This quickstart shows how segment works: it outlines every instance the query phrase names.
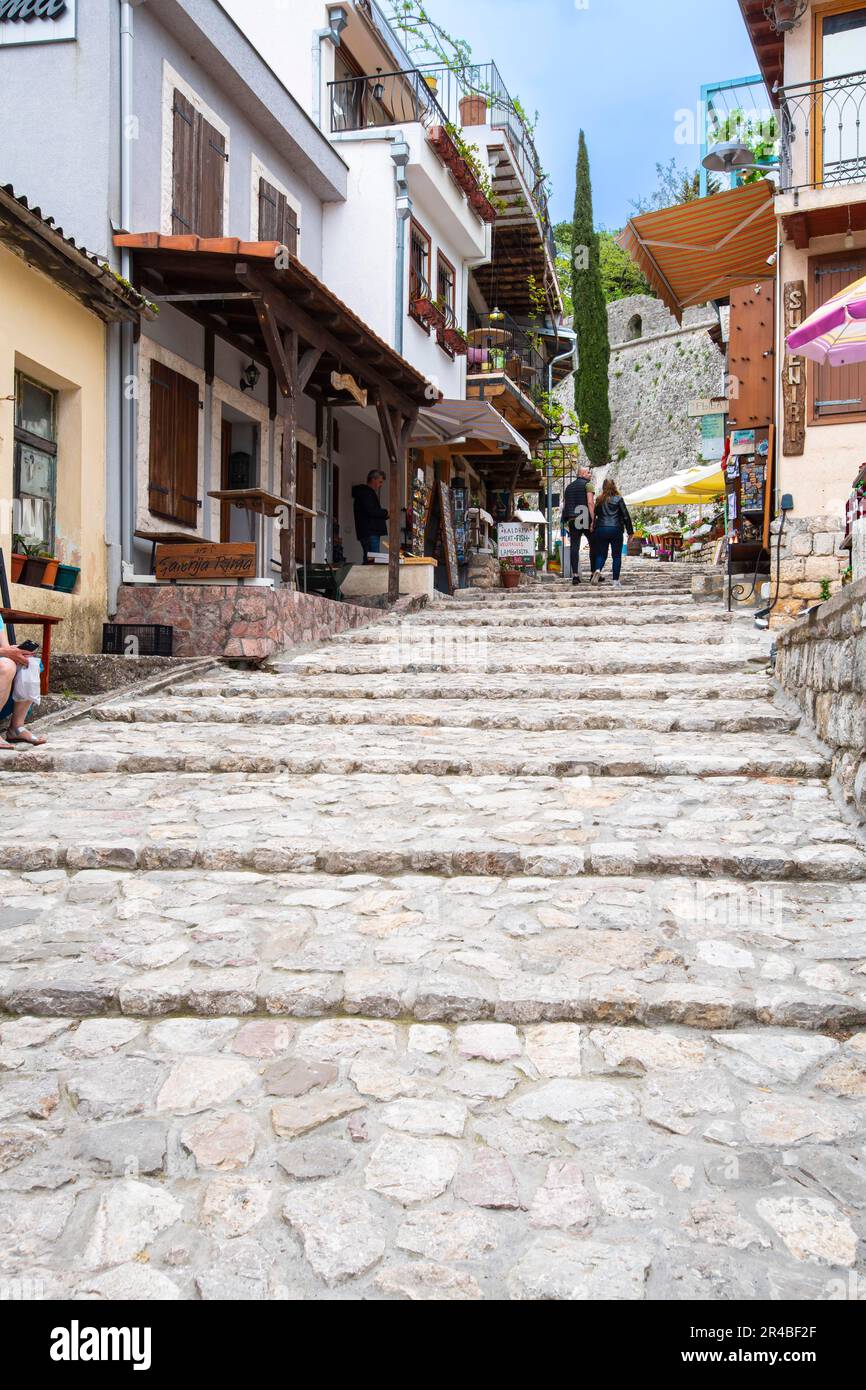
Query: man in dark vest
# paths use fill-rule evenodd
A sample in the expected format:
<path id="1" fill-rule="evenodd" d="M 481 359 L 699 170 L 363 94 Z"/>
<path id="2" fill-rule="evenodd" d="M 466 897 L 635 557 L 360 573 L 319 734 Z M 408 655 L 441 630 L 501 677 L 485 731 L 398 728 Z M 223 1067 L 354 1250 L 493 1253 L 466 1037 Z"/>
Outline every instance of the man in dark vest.
<path id="1" fill-rule="evenodd" d="M 381 552 L 381 538 L 388 533 L 388 511 L 381 506 L 380 495 L 385 479 L 384 473 L 379 470 L 372 470 L 368 475 L 366 484 L 357 485 L 352 490 L 356 534 L 363 553 L 363 563 L 367 563 L 367 555 Z"/>
<path id="2" fill-rule="evenodd" d="M 582 538 L 586 538 L 590 553 L 590 569 L 592 573 L 592 544 L 591 535 L 594 516 L 594 495 L 591 470 L 585 466 L 580 466 L 577 477 L 567 488 L 564 495 L 562 516 L 563 524 L 568 524 L 571 546 L 571 565 L 573 586 L 580 583 L 579 569 L 580 551 Z"/>

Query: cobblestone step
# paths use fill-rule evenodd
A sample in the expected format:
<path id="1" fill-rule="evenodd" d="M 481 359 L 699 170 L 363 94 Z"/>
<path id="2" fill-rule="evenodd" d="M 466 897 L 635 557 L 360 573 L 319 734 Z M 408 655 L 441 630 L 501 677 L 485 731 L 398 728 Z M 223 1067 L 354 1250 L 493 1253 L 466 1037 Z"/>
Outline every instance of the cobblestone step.
<path id="1" fill-rule="evenodd" d="M 159 696 L 128 703 L 113 703 L 93 710 L 90 718 L 110 724 L 121 723 L 173 724 L 178 723 L 260 724 L 281 726 L 358 725 L 536 730 L 648 729 L 663 732 L 729 733 L 746 732 L 786 733 L 796 731 L 801 717 L 783 712 L 766 700 L 717 700 L 692 702 L 670 699 L 657 706 L 632 699 L 586 699 L 572 705 L 557 700 L 488 700 L 478 707 L 469 700 L 443 699 L 433 701 L 414 698 L 409 690 L 404 699 L 336 699 L 326 694 L 316 699 L 290 698 L 224 699 L 218 693 L 199 690 L 188 701 L 176 694 L 168 708 Z"/>
<path id="2" fill-rule="evenodd" d="M 768 1030 L 729 1034 L 557 1023 L 440 1025 L 348 1018 L 301 1021 L 214 1018 L 13 1019 L 0 1025 L 0 1047 L 16 1064 L 3 1096 L 5 1173 L 0 1194 L 4 1270 L 38 1281 L 42 1298 L 253 1301 L 320 1300 L 823 1300 L 849 1297 L 866 1194 L 860 1158 L 866 1114 L 850 1097 L 863 1073 L 863 1035 L 844 1040 Z"/>
<path id="3" fill-rule="evenodd" d="M 490 606 L 479 608 L 464 605 L 458 608 L 450 605 L 442 611 L 437 607 L 425 609 L 412 616 L 412 625 L 420 628 L 472 624 L 482 627 L 545 628 L 613 627 L 618 630 L 662 625 L 674 628 L 681 624 L 717 626 L 734 624 L 734 617 L 723 610 L 691 607 L 668 608 L 653 604 L 640 609 L 629 608 L 615 614 L 599 610 L 596 605 L 546 605 L 531 609 L 508 609 L 491 611 Z M 389 621 L 398 625 L 403 620 L 396 618 Z"/>
<path id="4" fill-rule="evenodd" d="M 24 783 L 13 773 L 0 778 L 0 863 L 17 871 L 70 867 L 249 869 L 279 871 L 316 870 L 333 874 L 426 872 L 440 876 L 506 874 L 554 877 L 645 875 L 725 875 L 754 880 L 789 879 L 857 881 L 866 876 L 866 857 L 821 780 L 675 777 L 597 778 L 335 774 L 252 776 L 239 770 L 208 774 L 73 775 L 61 772 Z"/>
<path id="5" fill-rule="evenodd" d="M 458 698 L 467 706 L 473 701 L 553 701 L 561 708 L 572 709 L 587 702 L 637 700 L 661 705 L 686 699 L 695 706 L 718 700 L 767 701 L 773 696 L 775 687 L 759 670 L 735 671 L 718 677 L 692 677 L 687 673 L 626 673 L 610 678 L 567 675 L 558 676 L 451 672 L 446 683 L 435 673 L 413 674 L 410 680 L 393 672 L 389 676 L 311 675 L 288 675 L 292 665 L 280 663 L 280 671 L 221 673 L 206 680 L 197 679 L 162 692 L 163 698 L 179 700 L 222 697 L 237 704 L 292 698 L 314 698 L 328 701 L 361 700 L 373 702 L 404 701 L 440 702 Z"/>
<path id="6" fill-rule="evenodd" d="M 564 739 L 561 730 L 521 731 L 521 738 L 492 740 L 486 728 L 465 729 L 456 743 L 452 731 L 434 726 L 387 725 L 376 722 L 328 727 L 260 723 L 252 743 L 248 725 L 210 723 L 172 722 L 164 718 L 159 725 L 135 722 L 112 724 L 100 720 L 56 730 L 49 748 L 29 751 L 22 749 L 0 763 L 0 778 L 13 780 L 27 774 L 71 773 L 242 772 L 249 774 L 425 774 L 429 776 L 606 777 L 663 776 L 822 778 L 830 775 L 830 757 L 813 749 L 807 741 L 787 735 L 712 732 L 687 739 L 651 730 L 610 729 L 603 740 L 592 730 L 572 730 Z"/>
<path id="7" fill-rule="evenodd" d="M 487 625 L 468 622 L 462 624 L 453 622 L 440 624 L 409 622 L 397 625 L 384 625 L 352 630 L 335 637 L 330 650 L 375 646 L 432 647 L 447 647 L 448 643 L 463 644 L 470 640 L 493 651 L 543 643 L 554 660 L 561 652 L 599 646 L 614 653 L 622 650 L 639 651 L 642 647 L 660 644 L 697 647 L 735 645 L 740 653 L 746 645 L 758 649 L 760 644 L 747 641 L 739 631 L 722 623 L 711 624 L 649 625 L 642 629 L 630 629 L 628 643 L 608 624 L 584 626 L 579 624 L 523 625 L 516 629 L 508 623 Z M 640 632 L 637 640 L 631 633 Z"/>
<path id="8" fill-rule="evenodd" d="M 239 872 L 122 872 L 107 871 L 0 873 L 6 923 L 0 949 L 0 1006 L 10 1012 L 73 1016 L 119 1011 L 143 1017 L 181 1012 L 318 1016 L 335 1012 L 430 1021 L 608 1021 L 725 1029 L 759 1024 L 814 1029 L 860 1026 L 866 1023 L 866 992 L 860 970 L 866 915 L 866 885 L 631 877 L 562 879 L 298 874 Z"/>
<path id="9" fill-rule="evenodd" d="M 403 669 L 407 678 L 426 671 L 438 671 L 448 675 L 474 665 L 486 673 L 605 676 L 635 673 L 694 674 L 698 676 L 729 674 L 743 670 L 744 658 L 739 648 L 708 644 L 696 648 L 689 644 L 649 644 L 632 649 L 619 644 L 603 644 L 599 641 L 560 645 L 556 648 L 539 644 L 529 651 L 526 644 L 495 642 L 476 652 L 469 646 L 430 653 L 423 642 L 408 643 L 404 652 L 396 641 L 390 650 L 376 651 L 377 645 L 347 649 L 336 646 L 272 663 L 277 671 L 361 675 L 387 675 Z M 756 650 L 755 661 L 765 661 Z"/>

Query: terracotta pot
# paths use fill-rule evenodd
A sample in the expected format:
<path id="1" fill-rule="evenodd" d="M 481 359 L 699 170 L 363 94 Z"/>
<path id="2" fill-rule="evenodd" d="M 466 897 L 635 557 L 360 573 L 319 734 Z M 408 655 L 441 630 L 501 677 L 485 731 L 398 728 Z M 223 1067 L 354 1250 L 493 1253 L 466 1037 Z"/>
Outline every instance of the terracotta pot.
<path id="1" fill-rule="evenodd" d="M 26 554 L 12 552 L 12 563 L 11 578 L 12 582 L 19 582 L 21 574 L 27 559 Z"/>
<path id="2" fill-rule="evenodd" d="M 45 568 L 41 582 L 42 587 L 54 588 L 56 580 L 60 561 L 52 558 L 45 561 Z"/>
<path id="3" fill-rule="evenodd" d="M 501 574 L 502 587 L 506 589 L 514 589 L 518 587 L 520 580 L 520 571 L 503 571 Z"/>
<path id="4" fill-rule="evenodd" d="M 20 580 L 21 584 L 37 587 L 41 586 L 45 569 L 46 561 L 42 559 L 27 557 L 23 569 Z"/>
<path id="5" fill-rule="evenodd" d="M 478 94 L 464 96 L 460 101 L 459 106 L 461 123 L 464 127 L 475 126 L 483 126 L 487 124 L 487 118 L 488 102 L 485 96 Z"/>

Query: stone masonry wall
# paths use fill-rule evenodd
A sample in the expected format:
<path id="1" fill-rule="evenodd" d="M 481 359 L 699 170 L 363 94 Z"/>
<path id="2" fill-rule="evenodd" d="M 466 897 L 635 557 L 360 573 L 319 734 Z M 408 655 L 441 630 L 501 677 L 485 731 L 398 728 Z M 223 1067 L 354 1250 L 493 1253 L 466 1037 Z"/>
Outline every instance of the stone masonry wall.
<path id="1" fill-rule="evenodd" d="M 784 690 L 797 702 L 821 738 L 833 751 L 834 776 L 845 799 L 866 819 L 866 580 L 862 578 L 788 627 L 778 638 L 777 674 Z"/>
<path id="2" fill-rule="evenodd" d="M 822 598 L 824 580 L 828 582 L 831 596 L 839 593 L 843 574 L 851 562 L 850 552 L 842 549 L 844 534 L 838 516 L 820 517 L 787 517 L 778 567 L 779 597 L 772 619 L 774 626 L 783 626 Z M 776 562 L 778 534 L 780 523 L 777 519 L 772 528 L 772 595 L 776 590 L 777 568 Z"/>
<path id="3" fill-rule="evenodd" d="M 723 387 L 724 359 L 706 330 L 718 324 L 718 314 L 711 305 L 686 310 L 681 327 L 660 300 L 645 296 L 634 296 L 608 305 L 608 318 L 611 347 L 610 376 L 610 403 L 612 416 L 611 465 L 595 473 L 597 485 L 606 476 L 614 476 L 623 492 L 632 491 L 700 461 L 701 439 L 700 421 L 688 417 L 688 403 L 694 399 L 718 395 Z M 573 378 L 569 377 L 558 387 L 558 394 L 569 410 L 574 408 Z M 639 318 L 641 337 L 630 339 Z"/>
<path id="4" fill-rule="evenodd" d="M 318 641 L 342 631 L 367 625 L 382 617 L 376 610 L 283 589 L 229 585 L 123 585 L 119 593 L 116 621 L 120 623 L 163 623 L 174 627 L 174 655 L 182 657 L 207 656 L 261 660 L 298 644 Z"/>

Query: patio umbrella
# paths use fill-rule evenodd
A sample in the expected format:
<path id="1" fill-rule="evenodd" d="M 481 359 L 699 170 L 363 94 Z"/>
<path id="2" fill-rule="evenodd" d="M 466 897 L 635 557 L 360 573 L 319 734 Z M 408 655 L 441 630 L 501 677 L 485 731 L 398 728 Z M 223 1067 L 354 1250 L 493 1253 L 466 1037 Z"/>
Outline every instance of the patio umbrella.
<path id="1" fill-rule="evenodd" d="M 640 506 L 699 505 L 725 492 L 724 476 L 719 464 L 686 469 L 629 494 L 624 498 L 628 506 Z"/>
<path id="2" fill-rule="evenodd" d="M 821 364 L 841 367 L 866 361 L 866 276 L 834 296 L 805 320 L 786 340 L 788 349 L 791 354 L 804 356 Z"/>

